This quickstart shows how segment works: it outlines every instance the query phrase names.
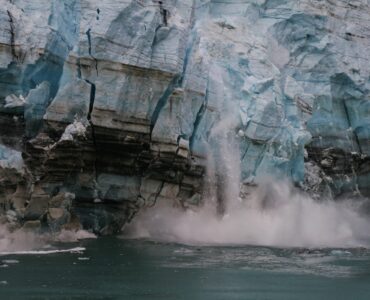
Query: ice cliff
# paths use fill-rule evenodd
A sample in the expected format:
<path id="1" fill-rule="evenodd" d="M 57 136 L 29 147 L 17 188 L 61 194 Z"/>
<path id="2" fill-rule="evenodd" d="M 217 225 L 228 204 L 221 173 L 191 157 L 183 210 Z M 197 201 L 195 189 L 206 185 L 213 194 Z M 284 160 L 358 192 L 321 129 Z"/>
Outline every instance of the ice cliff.
<path id="1" fill-rule="evenodd" d="M 59 230 L 63 228 L 85 227 L 102 234 L 117 231 L 142 207 L 152 205 L 159 200 L 173 201 L 185 207 L 199 203 L 211 177 L 218 197 L 222 199 L 226 181 L 237 180 L 247 186 L 257 184 L 266 177 L 287 178 L 312 195 L 330 197 L 370 195 L 370 0 L 127 0 L 0 0 L 0 200 L 4 222 L 15 222 L 28 228 Z"/>

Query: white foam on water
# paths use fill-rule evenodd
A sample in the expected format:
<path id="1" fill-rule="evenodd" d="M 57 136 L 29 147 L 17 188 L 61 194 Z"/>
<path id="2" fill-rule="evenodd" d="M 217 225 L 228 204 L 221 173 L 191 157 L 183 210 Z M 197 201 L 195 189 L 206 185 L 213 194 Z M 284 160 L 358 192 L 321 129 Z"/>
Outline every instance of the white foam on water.
<path id="1" fill-rule="evenodd" d="M 87 261 L 91 259 L 88 257 L 78 257 L 78 260 L 83 261 Z"/>
<path id="2" fill-rule="evenodd" d="M 18 260 L 14 260 L 8 259 L 10 260 L 2 260 L 2 263 L 7 264 L 16 264 L 20 262 Z"/>
<path id="3" fill-rule="evenodd" d="M 73 247 L 75 248 L 65 249 L 43 250 L 38 250 L 22 251 L 4 252 L 0 252 L 0 256 L 11 255 L 47 255 L 61 253 L 65 253 L 80 254 L 82 253 L 87 249 L 83 247 Z M 3 260 L 3 262 L 9 262 L 9 260 Z"/>

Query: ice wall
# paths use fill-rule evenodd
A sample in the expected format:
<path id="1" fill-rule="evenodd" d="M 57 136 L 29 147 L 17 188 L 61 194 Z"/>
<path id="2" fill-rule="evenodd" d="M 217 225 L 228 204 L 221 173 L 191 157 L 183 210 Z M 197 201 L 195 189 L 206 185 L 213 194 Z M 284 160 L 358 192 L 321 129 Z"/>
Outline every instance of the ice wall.
<path id="1" fill-rule="evenodd" d="M 209 179 L 205 172 L 205 166 L 211 166 L 218 197 L 222 199 L 224 187 L 234 180 L 250 186 L 267 177 L 288 178 L 303 189 L 317 196 L 370 195 L 370 101 L 369 94 L 370 64 L 368 60 L 370 15 L 370 1 L 286 0 L 134 0 L 130 1 L 58 0 L 0 0 L 0 142 L 22 154 L 24 165 L 23 179 L 13 180 L 14 188 L 4 192 L 5 211 L 12 210 L 20 223 L 31 222 L 57 230 L 64 226 L 85 226 L 101 234 L 116 231 L 142 207 L 152 205 L 159 200 L 169 199 L 185 207 L 199 203 Z M 225 151 L 237 158 L 238 166 L 233 166 L 226 158 Z M 237 168 L 238 176 L 230 178 L 230 168 Z"/>

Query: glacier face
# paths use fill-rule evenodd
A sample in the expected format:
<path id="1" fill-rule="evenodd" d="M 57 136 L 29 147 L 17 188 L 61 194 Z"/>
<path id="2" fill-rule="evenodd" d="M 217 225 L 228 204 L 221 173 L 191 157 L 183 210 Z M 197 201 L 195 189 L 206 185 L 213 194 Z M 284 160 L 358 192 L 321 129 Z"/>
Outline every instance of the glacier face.
<path id="1" fill-rule="evenodd" d="M 234 168 L 238 176 L 232 179 L 248 184 L 258 183 L 266 177 L 288 178 L 305 190 L 316 195 L 337 196 L 352 194 L 370 195 L 370 64 L 368 59 L 370 1 L 288 0 L 134 0 L 128 1 L 62 0 L 0 0 L 3 8 L 0 14 L 0 140 L 0 166 L 4 179 L 1 185 L 1 199 L 4 211 L 12 211 L 20 223 L 37 222 L 56 230 L 69 226 L 84 226 L 102 234 L 117 230 L 142 207 L 152 205 L 159 199 L 172 199 L 184 207 L 199 203 L 204 189 L 205 166 L 212 167 L 219 197 Z"/>

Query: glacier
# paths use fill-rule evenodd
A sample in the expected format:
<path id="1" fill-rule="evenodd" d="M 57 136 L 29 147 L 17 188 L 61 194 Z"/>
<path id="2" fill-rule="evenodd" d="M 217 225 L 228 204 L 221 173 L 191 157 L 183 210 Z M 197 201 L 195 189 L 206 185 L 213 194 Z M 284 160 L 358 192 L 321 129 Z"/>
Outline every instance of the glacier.
<path id="1" fill-rule="evenodd" d="M 107 0 L 0 0 L 2 7 L 0 14 L 0 200 L 4 222 L 18 222 L 18 226 L 57 231 L 68 228 L 88 228 L 99 234 L 118 232 L 141 208 L 154 205 L 158 201 L 172 201 L 182 207 L 198 206 L 211 184 L 220 204 L 230 183 L 252 188 L 267 177 L 290 180 L 295 186 L 317 198 L 369 197 L 370 192 L 370 66 L 368 50 L 370 46 L 370 0 L 316 0 L 129 0 L 125 1 Z"/>

